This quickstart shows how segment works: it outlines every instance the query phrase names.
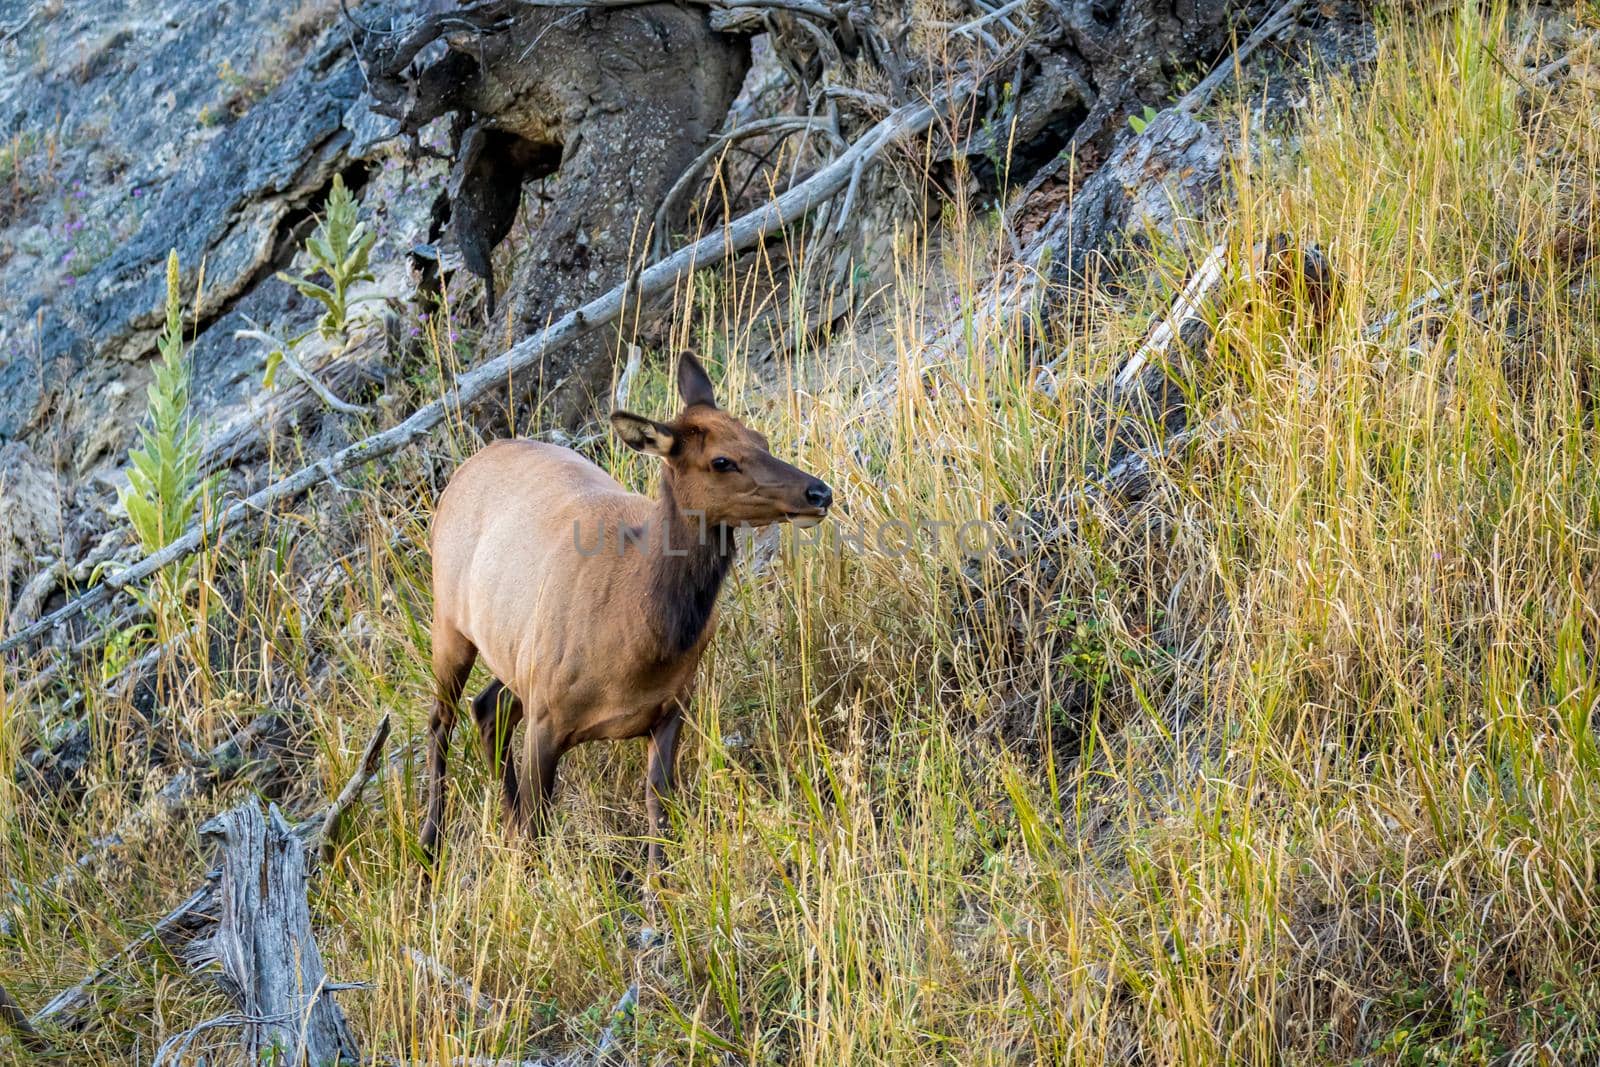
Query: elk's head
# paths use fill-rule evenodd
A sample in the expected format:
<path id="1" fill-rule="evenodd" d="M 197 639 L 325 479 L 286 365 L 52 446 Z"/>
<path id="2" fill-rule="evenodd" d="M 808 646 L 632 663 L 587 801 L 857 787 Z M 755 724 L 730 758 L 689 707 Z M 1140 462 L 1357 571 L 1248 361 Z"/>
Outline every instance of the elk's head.
<path id="1" fill-rule="evenodd" d="M 707 526 L 763 526 L 785 521 L 808 527 L 825 519 L 833 500 L 832 489 L 821 480 L 771 455 L 767 439 L 718 407 L 709 378 L 700 363 L 686 352 L 680 359 L 677 378 L 684 409 L 674 421 L 662 423 L 620 410 L 610 417 L 617 435 L 632 449 L 660 456 L 666 463 L 668 482 L 680 512 L 703 516 Z"/>

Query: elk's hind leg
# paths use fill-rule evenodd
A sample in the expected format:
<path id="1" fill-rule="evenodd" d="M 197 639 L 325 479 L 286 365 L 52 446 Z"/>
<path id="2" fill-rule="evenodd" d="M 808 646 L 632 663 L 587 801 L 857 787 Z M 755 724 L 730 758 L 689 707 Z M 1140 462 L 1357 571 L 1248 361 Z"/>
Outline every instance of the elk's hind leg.
<path id="1" fill-rule="evenodd" d="M 435 701 L 429 725 L 428 754 L 429 789 L 426 813 L 421 835 L 421 844 L 430 864 L 436 857 L 445 803 L 446 761 L 450 739 L 461 694 L 477 656 L 476 647 L 453 627 L 439 625 L 436 619 L 432 636 L 432 660 L 435 688 Z"/>
<path id="2" fill-rule="evenodd" d="M 501 776 L 503 809 L 507 820 L 513 822 L 518 819 L 518 782 L 511 740 L 512 733 L 524 717 L 524 708 L 520 699 L 498 677 L 472 701 L 472 710 L 479 733 L 485 762 L 491 769 L 498 768 Z"/>

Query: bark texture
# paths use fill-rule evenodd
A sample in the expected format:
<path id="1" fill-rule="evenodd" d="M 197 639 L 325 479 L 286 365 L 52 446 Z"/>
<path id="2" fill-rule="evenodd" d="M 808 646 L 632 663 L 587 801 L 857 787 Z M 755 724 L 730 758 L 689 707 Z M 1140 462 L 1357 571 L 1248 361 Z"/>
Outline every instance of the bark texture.
<path id="1" fill-rule="evenodd" d="M 449 192 L 450 227 L 467 268 L 486 280 L 490 315 L 494 314 L 496 288 L 508 290 L 515 334 L 530 334 L 615 285 L 629 269 L 637 269 L 650 246 L 652 217 L 667 191 L 722 125 L 749 66 L 749 40 L 712 30 L 706 10 L 664 3 L 601 9 L 558 9 L 509 4 L 474 11 L 480 32 L 448 37 L 444 54 L 421 69 L 398 63 L 407 49 L 376 52 L 374 92 L 409 131 L 445 114 L 455 115 L 457 144 Z M 547 411 L 565 426 L 592 413 L 594 396 L 609 386 L 616 332 L 605 330 L 544 362 L 529 380 L 553 391 Z M 528 231 L 502 271 L 509 279 L 497 288 L 494 252 L 511 230 L 528 182 L 545 178 L 538 208 L 528 207 Z"/>
<path id="2" fill-rule="evenodd" d="M 333 993 L 313 934 L 307 900 L 308 867 L 305 844 L 274 806 L 266 816 L 254 800 L 212 819 L 201 831 L 219 840 L 222 854 L 218 928 L 210 939 L 198 946 L 193 959 L 215 959 L 221 966 L 223 980 L 245 1020 L 248 1061 L 319 1065 L 360 1061 L 359 1049 Z"/>

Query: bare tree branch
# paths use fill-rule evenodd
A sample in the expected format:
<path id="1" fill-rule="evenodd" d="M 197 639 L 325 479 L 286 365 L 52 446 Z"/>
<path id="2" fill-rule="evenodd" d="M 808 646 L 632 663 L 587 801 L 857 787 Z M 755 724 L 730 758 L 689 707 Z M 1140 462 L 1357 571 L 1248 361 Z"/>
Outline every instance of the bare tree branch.
<path id="1" fill-rule="evenodd" d="M 736 142 L 767 134 L 776 134 L 780 140 L 795 132 L 807 129 L 819 129 L 837 141 L 837 136 L 823 119 L 817 116 L 777 116 L 752 122 L 719 135 L 685 170 L 665 194 L 654 218 L 654 242 L 658 253 L 666 247 L 668 222 L 679 199 L 698 179 L 704 168 Z M 837 147 L 845 148 L 841 141 Z"/>
<path id="2" fill-rule="evenodd" d="M 188 917 L 209 907 L 215 897 L 216 883 L 209 880 L 144 933 L 126 945 L 87 976 L 55 997 L 31 1017 L 35 1026 L 49 1020 L 71 1016 L 88 1005 L 94 988 L 113 974 L 123 961 L 135 954 L 153 941 L 180 926 Z"/>
<path id="3" fill-rule="evenodd" d="M 416 970 L 462 996 L 471 1006 L 475 1017 L 480 1024 L 491 1021 L 503 1012 L 503 1006 L 475 986 L 472 982 L 451 970 L 435 958 L 412 947 L 407 946 L 404 951 L 406 957 Z"/>
<path id="4" fill-rule="evenodd" d="M 306 384 L 318 398 L 331 408 L 343 414 L 360 415 L 369 413 L 371 409 L 344 401 L 335 394 L 303 365 L 294 354 L 292 342 L 279 340 L 263 330 L 253 328 L 235 331 L 234 338 L 256 340 L 268 346 L 268 350 L 280 353 L 281 362 L 297 378 Z"/>
<path id="5" fill-rule="evenodd" d="M 1192 113 L 1207 103 L 1216 92 L 1233 77 L 1234 73 L 1255 50 L 1288 27 L 1298 15 L 1307 0 L 1286 0 L 1260 23 L 1229 57 L 1179 100 L 1176 106 Z"/>
<path id="6" fill-rule="evenodd" d="M 381 768 L 381 756 L 391 730 L 391 716 L 386 712 L 369 741 L 359 764 L 337 797 L 325 812 L 307 844 L 308 850 L 318 846 L 321 861 L 325 863 L 332 860 L 339 828 L 347 811 L 359 798 L 366 784 Z"/>

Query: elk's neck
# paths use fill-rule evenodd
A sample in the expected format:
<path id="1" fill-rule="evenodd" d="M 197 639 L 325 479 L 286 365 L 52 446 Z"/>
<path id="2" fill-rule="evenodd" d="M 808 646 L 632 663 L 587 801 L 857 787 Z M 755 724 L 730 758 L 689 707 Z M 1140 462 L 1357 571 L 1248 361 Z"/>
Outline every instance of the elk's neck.
<path id="1" fill-rule="evenodd" d="M 670 476 L 664 473 L 657 502 L 656 529 L 650 539 L 649 561 L 649 595 L 666 657 L 681 655 L 694 646 L 703 633 L 713 611 L 720 588 L 733 563 L 736 548 L 735 531 L 727 526 L 703 524 L 699 516 L 685 515 L 677 504 Z"/>

